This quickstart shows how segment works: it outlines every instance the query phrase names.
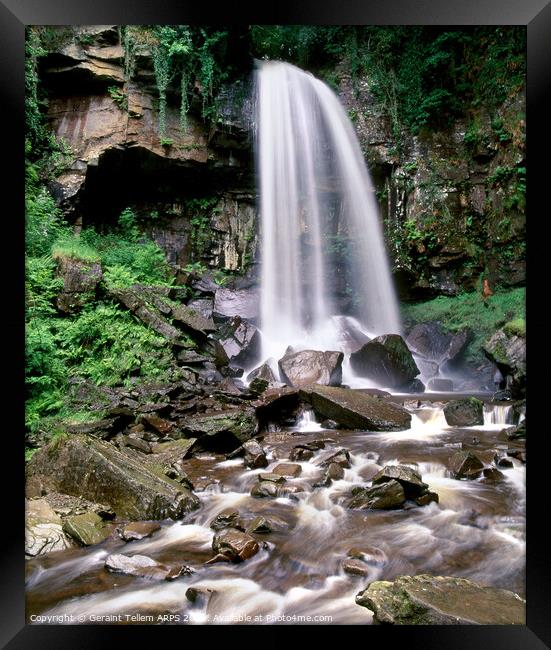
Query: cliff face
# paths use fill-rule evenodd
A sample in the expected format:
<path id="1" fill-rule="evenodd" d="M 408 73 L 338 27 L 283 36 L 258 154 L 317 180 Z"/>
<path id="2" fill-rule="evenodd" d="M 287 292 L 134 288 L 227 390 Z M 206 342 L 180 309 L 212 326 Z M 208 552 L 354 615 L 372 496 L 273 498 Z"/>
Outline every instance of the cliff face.
<path id="1" fill-rule="evenodd" d="M 525 230 L 524 198 L 525 176 L 525 96 L 521 94 L 511 98 L 492 114 L 483 107 L 474 108 L 468 119 L 457 120 L 446 130 L 423 130 L 416 137 L 402 131 L 398 141 L 392 134 L 391 126 L 371 97 L 367 80 L 361 81 L 356 89 L 349 76 L 343 71 L 340 78 L 340 96 L 353 122 L 376 185 L 387 237 L 388 248 L 403 298 L 412 298 L 440 294 L 454 295 L 462 289 L 474 289 L 482 273 L 492 285 L 515 286 L 525 282 L 524 242 Z"/>
<path id="2" fill-rule="evenodd" d="M 250 127 L 252 122 L 251 76 L 225 88 L 217 99 L 217 120 L 209 127 L 201 118 L 202 89 L 198 86 L 189 110 L 185 132 L 181 128 L 177 93 L 169 90 L 166 117 L 166 134 L 161 141 L 158 131 L 158 97 L 151 55 L 145 48 L 136 54 L 131 81 L 125 71 L 125 55 L 117 26 L 79 27 L 41 61 L 41 82 L 49 94 L 48 116 L 52 130 L 71 147 L 70 162 L 50 187 L 69 219 L 98 227 L 114 222 L 124 208 L 130 207 L 145 220 L 154 239 L 163 247 L 172 263 L 181 267 L 196 261 L 211 267 L 242 272 L 248 269 L 256 258 L 257 225 L 254 165 Z M 366 78 L 355 87 L 347 71 L 337 70 L 340 97 L 351 117 L 376 185 L 387 237 L 388 248 L 401 294 L 404 299 L 422 298 L 441 293 L 452 295 L 464 288 L 474 288 L 482 273 L 494 285 L 510 286 L 524 283 L 524 96 L 513 97 L 493 115 L 478 107 L 468 121 L 458 121 L 445 131 L 426 130 L 415 137 L 403 132 L 398 139 L 370 95 Z"/>

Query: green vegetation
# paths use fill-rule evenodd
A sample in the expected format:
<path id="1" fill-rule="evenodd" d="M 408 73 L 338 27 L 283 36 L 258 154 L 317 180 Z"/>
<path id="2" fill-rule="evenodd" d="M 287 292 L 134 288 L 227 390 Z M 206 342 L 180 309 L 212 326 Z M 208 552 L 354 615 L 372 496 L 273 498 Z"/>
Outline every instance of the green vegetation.
<path id="1" fill-rule="evenodd" d="M 415 324 L 436 320 L 440 321 L 446 330 L 452 332 L 457 332 L 467 327 L 471 329 L 473 335 L 466 352 L 466 359 L 475 363 L 482 359 L 481 350 L 484 343 L 499 327 L 506 326 L 513 332 L 523 331 L 525 308 L 525 288 L 518 288 L 505 291 L 499 291 L 487 299 L 486 307 L 480 292 L 465 293 L 455 297 L 448 297 L 440 296 L 432 300 L 416 304 L 402 304 L 401 310 L 405 326 L 409 328 Z"/>

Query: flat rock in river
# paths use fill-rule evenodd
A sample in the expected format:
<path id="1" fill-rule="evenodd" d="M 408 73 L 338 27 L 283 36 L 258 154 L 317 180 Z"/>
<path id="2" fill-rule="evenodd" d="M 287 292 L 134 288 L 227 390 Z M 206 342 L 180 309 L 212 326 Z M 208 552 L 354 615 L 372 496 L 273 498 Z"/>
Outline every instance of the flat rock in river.
<path id="1" fill-rule="evenodd" d="M 525 624 L 525 601 L 513 592 L 486 586 L 461 578 L 424 575 L 400 576 L 394 582 L 378 581 L 371 583 L 368 588 L 356 595 L 356 603 L 373 611 L 377 623 L 407 625 L 462 625 L 469 624 L 488 625 Z"/>
<path id="2" fill-rule="evenodd" d="M 410 428 L 411 416 L 404 408 L 395 404 L 361 392 L 343 388 L 320 386 L 312 386 L 303 394 L 311 403 L 316 415 L 334 420 L 343 428 L 373 431 L 400 431 Z"/>

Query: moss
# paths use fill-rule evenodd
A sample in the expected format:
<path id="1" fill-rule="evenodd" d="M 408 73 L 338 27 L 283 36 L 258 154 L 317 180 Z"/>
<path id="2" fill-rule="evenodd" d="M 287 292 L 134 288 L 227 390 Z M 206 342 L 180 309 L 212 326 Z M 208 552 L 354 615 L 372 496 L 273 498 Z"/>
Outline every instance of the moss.
<path id="1" fill-rule="evenodd" d="M 503 328 L 504 331 L 507 336 L 518 336 L 524 338 L 526 337 L 526 324 L 524 318 L 517 318 L 506 323 Z"/>

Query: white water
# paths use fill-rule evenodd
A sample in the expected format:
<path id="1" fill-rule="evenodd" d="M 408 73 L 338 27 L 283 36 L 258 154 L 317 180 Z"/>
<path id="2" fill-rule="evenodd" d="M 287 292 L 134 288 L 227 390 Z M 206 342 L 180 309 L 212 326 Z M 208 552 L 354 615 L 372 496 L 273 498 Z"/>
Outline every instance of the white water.
<path id="1" fill-rule="evenodd" d="M 347 351 L 333 289 L 335 277 L 344 270 L 336 268 L 330 249 L 331 242 L 349 240 L 351 247 L 345 257 L 349 260 L 354 299 L 357 303 L 358 329 L 370 336 L 402 332 L 399 313 L 385 249 L 374 189 L 352 126 L 338 99 L 328 86 L 313 76 L 289 64 L 280 62 L 260 62 L 258 72 L 258 166 L 260 178 L 262 245 L 261 302 L 261 324 L 264 358 L 281 358 L 287 347 Z"/>

